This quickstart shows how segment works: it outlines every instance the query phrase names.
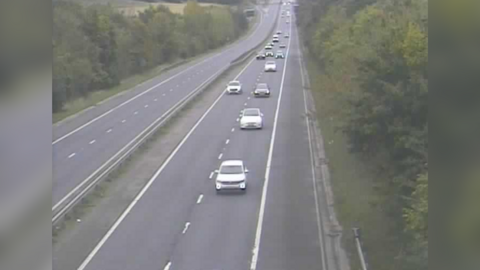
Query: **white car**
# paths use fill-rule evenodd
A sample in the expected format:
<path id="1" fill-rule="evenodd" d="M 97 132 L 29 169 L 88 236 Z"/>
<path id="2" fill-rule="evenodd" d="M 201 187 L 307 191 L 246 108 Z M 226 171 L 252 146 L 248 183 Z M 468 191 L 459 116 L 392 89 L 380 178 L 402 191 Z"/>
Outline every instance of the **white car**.
<path id="1" fill-rule="evenodd" d="M 264 71 L 267 72 L 276 72 L 276 65 L 275 61 L 267 61 L 265 64 Z"/>
<path id="2" fill-rule="evenodd" d="M 272 46 L 269 44 L 265 46 L 265 50 L 272 50 L 273 48 L 273 46 Z"/>
<path id="3" fill-rule="evenodd" d="M 278 34 L 274 34 L 273 37 L 273 39 L 278 39 L 279 37 L 279 35 Z"/>
<path id="4" fill-rule="evenodd" d="M 243 160 L 226 160 L 221 163 L 219 170 L 216 170 L 217 175 L 215 183 L 215 188 L 218 194 L 221 190 L 234 189 L 239 189 L 246 192 L 247 184 L 247 179 L 246 174 L 248 173 L 248 169 L 244 165 Z"/>
<path id="5" fill-rule="evenodd" d="M 282 31 L 281 30 L 277 30 L 276 34 L 279 35 L 281 35 Z"/>
<path id="6" fill-rule="evenodd" d="M 241 94 L 242 92 L 242 84 L 238 81 L 231 81 L 227 84 L 227 88 L 226 90 L 227 94 Z"/>
<path id="7" fill-rule="evenodd" d="M 289 38 L 289 34 L 287 32 L 284 36 L 284 38 Z"/>
<path id="8" fill-rule="evenodd" d="M 243 110 L 242 110 L 240 114 L 240 128 L 243 129 L 262 129 L 263 127 L 263 115 L 260 110 L 261 109 L 255 108 L 248 108 Z"/>

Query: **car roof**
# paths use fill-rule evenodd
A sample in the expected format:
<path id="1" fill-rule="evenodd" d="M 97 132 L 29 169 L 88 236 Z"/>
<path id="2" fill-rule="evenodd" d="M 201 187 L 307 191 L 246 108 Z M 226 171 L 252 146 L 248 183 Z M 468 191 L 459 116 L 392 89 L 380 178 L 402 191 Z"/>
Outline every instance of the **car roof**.
<path id="1" fill-rule="evenodd" d="M 265 63 L 270 64 L 275 64 L 275 61 L 268 61 Z"/>
<path id="2" fill-rule="evenodd" d="M 241 83 L 237 80 L 233 80 L 228 83 Z"/>
<path id="3" fill-rule="evenodd" d="M 262 86 L 267 86 L 268 88 L 268 84 L 266 83 L 257 83 L 257 87 Z"/>
<path id="4" fill-rule="evenodd" d="M 221 166 L 243 166 L 243 161 L 241 160 L 226 160 L 221 163 Z"/>

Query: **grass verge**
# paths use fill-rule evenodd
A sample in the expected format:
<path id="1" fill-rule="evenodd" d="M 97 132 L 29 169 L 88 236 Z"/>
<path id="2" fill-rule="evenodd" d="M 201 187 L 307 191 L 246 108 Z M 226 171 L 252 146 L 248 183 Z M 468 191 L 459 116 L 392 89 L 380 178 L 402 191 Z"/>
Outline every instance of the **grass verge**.
<path id="1" fill-rule="evenodd" d="M 377 204 L 379 196 L 376 183 L 382 182 L 382 176 L 377 174 L 373 166 L 365 159 L 349 151 L 347 138 L 338 128 L 341 123 L 336 109 L 341 106 L 329 90 L 327 78 L 323 75 L 319 66 L 308 56 L 308 52 L 304 51 L 307 69 L 310 75 L 312 91 L 317 112 L 317 118 L 324 138 L 326 155 L 329 161 L 332 187 L 335 198 L 335 209 L 340 223 L 344 229 L 343 245 L 349 256 L 352 269 L 361 269 L 351 230 L 354 227 L 360 227 L 362 231 L 362 239 L 367 256 L 367 260 L 372 269 L 380 269 L 384 270 L 403 269 L 399 266 L 395 266 L 394 262 L 400 251 L 400 244 L 396 240 L 391 229 L 395 226 L 394 219 L 382 210 L 382 206 Z"/>
<path id="2" fill-rule="evenodd" d="M 234 41 L 221 47 L 187 59 L 183 59 L 170 63 L 159 66 L 143 73 L 131 76 L 121 81 L 120 85 L 112 88 L 93 92 L 88 95 L 87 97 L 75 99 L 66 103 L 63 110 L 52 115 L 52 121 L 54 124 L 80 112 L 118 94 L 133 88 L 133 87 L 161 75 L 164 72 L 188 62 L 194 61 L 200 58 L 224 49 L 232 44 L 241 40 L 252 33 L 259 17 L 257 15 L 254 20 L 250 21 L 249 28 L 244 34 Z"/>

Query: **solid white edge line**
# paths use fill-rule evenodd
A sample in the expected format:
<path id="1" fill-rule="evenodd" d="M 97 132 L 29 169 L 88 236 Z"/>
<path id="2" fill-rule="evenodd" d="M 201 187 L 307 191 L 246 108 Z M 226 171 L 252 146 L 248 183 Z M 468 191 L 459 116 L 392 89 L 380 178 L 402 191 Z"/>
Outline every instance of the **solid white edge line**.
<path id="1" fill-rule="evenodd" d="M 89 254 L 77 270 L 84 270 L 93 258 L 110 237 L 113 233 L 123 221 L 137 203 L 143 196 L 150 187 L 169 163 L 199 125 L 208 114 L 220 100 L 224 95 L 223 91 L 208 109 L 197 122 L 182 140 L 157 171 L 150 179 L 147 183 L 141 190 L 135 198 L 124 211 L 95 247 Z M 253 58 L 241 71 L 237 77 L 241 75 L 246 69 L 255 59 Z"/>
<path id="2" fill-rule="evenodd" d="M 103 164 L 95 171 L 91 174 L 84 180 L 66 195 L 58 202 L 54 206 L 52 209 L 54 211 L 68 198 L 89 181 L 93 177 L 104 168 L 125 150 L 131 145 L 135 143 L 138 139 L 152 127 L 166 115 L 170 113 L 170 111 L 174 110 L 177 106 L 179 104 L 189 97 L 189 94 L 179 101 L 173 106 L 165 112 L 162 116 L 158 117 L 155 121 L 146 128 L 113 156 Z M 221 69 L 218 71 L 197 87 L 192 93 L 196 91 L 220 72 L 224 69 Z"/>
<path id="3" fill-rule="evenodd" d="M 250 270 L 256 270 L 257 266 L 260 247 L 261 238 L 266 201 L 268 187 L 269 181 L 270 170 L 273 154 L 275 139 L 275 137 L 280 108 L 283 91 L 284 82 L 286 73 L 289 56 L 290 47 L 291 39 L 289 39 L 285 62 L 282 77 L 275 115 L 274 120 L 271 139 L 270 143 L 265 175 L 265 181 L 263 186 L 259 212 L 258 221 L 256 230 L 254 246 L 252 250 L 253 253 L 251 261 Z M 291 32 L 292 27 L 290 23 L 289 28 L 289 32 Z"/>
<path id="4" fill-rule="evenodd" d="M 299 61 L 301 76 L 302 83 L 305 112 L 306 116 L 305 119 L 307 127 L 311 163 L 312 177 L 312 181 L 314 192 L 316 215 L 316 217 L 318 234 L 321 253 L 322 263 L 322 269 L 327 270 L 325 249 L 324 247 L 324 243 L 321 217 L 319 207 L 318 193 L 317 189 L 316 180 L 315 166 L 314 159 L 314 154 L 312 141 L 312 137 L 310 127 L 310 122 L 308 116 L 308 107 L 306 97 L 306 93 L 303 67 L 301 59 L 300 45 L 297 33 L 297 38 L 298 48 L 297 46 L 299 57 Z"/>
<path id="5" fill-rule="evenodd" d="M 113 108 L 101 115 L 93 119 L 70 132 L 64 135 L 52 142 L 52 145 L 54 145 L 68 137 L 83 129 L 114 111 L 121 107 L 142 96 L 146 94 L 156 88 L 190 70 L 202 64 L 212 60 L 221 55 L 228 52 L 237 46 L 238 46 L 238 43 L 229 48 L 225 48 L 225 50 L 203 60 L 170 77 L 155 85 L 139 94 L 124 102 Z M 261 13 L 260 21 L 257 25 L 255 30 L 245 39 L 242 42 L 250 39 L 256 34 L 260 27 L 263 21 L 263 16 Z M 141 83 L 143 84 L 149 82 L 149 81 Z M 89 107 L 94 109 L 94 106 Z M 258 7 L 255 8 L 258 10 Z M 203 70 L 200 71 L 203 72 Z"/>

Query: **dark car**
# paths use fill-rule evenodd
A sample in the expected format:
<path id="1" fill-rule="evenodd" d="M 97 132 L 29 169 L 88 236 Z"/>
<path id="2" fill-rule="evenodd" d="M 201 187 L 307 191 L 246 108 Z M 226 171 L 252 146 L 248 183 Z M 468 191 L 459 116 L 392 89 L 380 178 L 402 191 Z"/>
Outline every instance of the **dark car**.
<path id="1" fill-rule="evenodd" d="M 258 53 L 256 57 L 257 60 L 262 60 L 266 59 L 266 57 L 265 53 Z"/>
<path id="2" fill-rule="evenodd" d="M 257 97 L 269 97 L 270 95 L 270 89 L 267 83 L 257 83 L 254 92 L 254 96 Z"/>

